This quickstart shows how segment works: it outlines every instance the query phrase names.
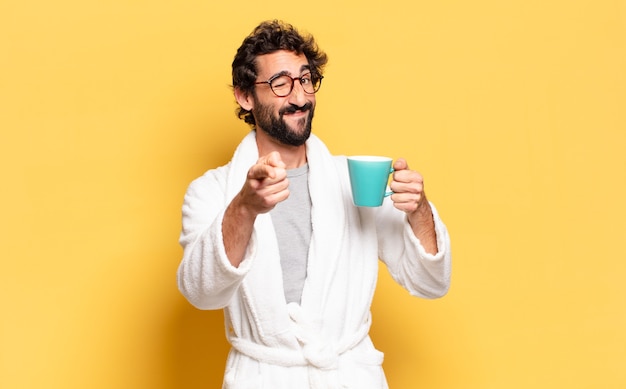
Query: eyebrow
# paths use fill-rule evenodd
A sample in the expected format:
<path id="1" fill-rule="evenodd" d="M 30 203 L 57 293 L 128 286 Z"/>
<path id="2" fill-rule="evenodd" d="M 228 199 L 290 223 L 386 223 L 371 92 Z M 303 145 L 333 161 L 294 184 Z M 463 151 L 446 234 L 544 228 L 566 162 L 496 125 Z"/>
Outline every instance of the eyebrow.
<path id="1" fill-rule="evenodd" d="M 277 77 L 283 76 L 285 75 L 290 76 L 290 72 L 284 70 L 280 72 L 273 75 L 268 78 L 269 80 L 273 79 Z M 309 64 L 305 64 L 300 67 L 300 72 L 301 76 L 307 69 L 310 73 L 311 69 L 311 68 Z"/>

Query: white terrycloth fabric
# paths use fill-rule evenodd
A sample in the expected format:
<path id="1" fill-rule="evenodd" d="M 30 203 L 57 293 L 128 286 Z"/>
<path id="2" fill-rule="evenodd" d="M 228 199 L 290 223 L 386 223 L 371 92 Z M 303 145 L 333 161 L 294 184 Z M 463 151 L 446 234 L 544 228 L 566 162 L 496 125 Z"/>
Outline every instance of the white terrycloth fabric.
<path id="1" fill-rule="evenodd" d="M 426 253 L 412 231 L 403 212 L 396 210 L 388 199 L 379 208 L 356 208 L 352 204 L 345 157 L 333 157 L 322 142 L 313 135 L 307 143 L 312 232 L 306 280 L 300 305 L 285 302 L 277 239 L 269 214 L 259 215 L 243 261 L 237 269 L 230 265 L 223 244 L 221 226 L 225 208 L 242 187 L 248 170 L 258 160 L 255 133 L 251 132 L 240 144 L 228 165 L 208 172 L 189 186 L 183 207 L 183 229 L 180 240 L 185 252 L 178 273 L 179 289 L 193 305 L 201 309 L 225 309 L 226 336 L 233 347 L 228 357 L 223 389 L 340 388 L 377 389 L 387 388 L 382 367 L 383 355 L 374 348 L 368 335 L 370 324 L 370 307 L 375 288 L 379 258 L 385 262 L 393 278 L 414 295 L 429 298 L 440 297 L 448 291 L 450 274 L 450 249 L 447 231 L 433 206 L 439 251 L 435 256 Z"/>

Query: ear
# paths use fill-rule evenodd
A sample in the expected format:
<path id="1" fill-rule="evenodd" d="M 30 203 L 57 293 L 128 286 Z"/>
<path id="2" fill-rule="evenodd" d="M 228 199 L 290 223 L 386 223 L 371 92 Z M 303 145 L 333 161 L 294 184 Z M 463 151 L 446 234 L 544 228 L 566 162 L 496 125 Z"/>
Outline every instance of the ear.
<path id="1" fill-rule="evenodd" d="M 253 103 L 254 101 L 250 93 L 244 92 L 240 89 L 238 88 L 234 88 L 234 94 L 237 101 L 240 106 L 244 109 L 248 111 L 251 111 L 254 105 Z"/>

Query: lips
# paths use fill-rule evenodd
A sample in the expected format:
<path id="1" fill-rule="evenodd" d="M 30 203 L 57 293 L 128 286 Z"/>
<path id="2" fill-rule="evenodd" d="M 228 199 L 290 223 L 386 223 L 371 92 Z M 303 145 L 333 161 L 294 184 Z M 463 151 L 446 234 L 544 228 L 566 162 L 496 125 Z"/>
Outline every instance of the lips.
<path id="1" fill-rule="evenodd" d="M 282 115 L 285 116 L 302 116 L 307 114 L 309 110 L 296 110 L 294 111 L 286 112 Z"/>
<path id="2" fill-rule="evenodd" d="M 281 116 L 282 115 L 287 115 L 299 113 L 304 114 L 311 110 L 312 106 L 313 105 L 309 102 L 303 106 L 299 107 L 291 105 L 291 106 L 286 107 L 280 111 Z"/>

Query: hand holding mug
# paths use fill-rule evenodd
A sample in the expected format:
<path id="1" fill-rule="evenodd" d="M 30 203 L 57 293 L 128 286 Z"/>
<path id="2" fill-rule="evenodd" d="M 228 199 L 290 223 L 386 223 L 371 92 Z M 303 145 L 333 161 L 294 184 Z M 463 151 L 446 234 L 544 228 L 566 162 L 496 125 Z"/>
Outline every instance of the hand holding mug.
<path id="1" fill-rule="evenodd" d="M 424 192 L 424 181 L 422 175 L 415 171 L 409 169 L 407 161 L 402 158 L 398 158 L 393 165 L 394 172 L 390 187 L 393 192 L 391 198 L 396 208 L 410 214 L 418 210 L 421 205 L 427 201 Z"/>
<path id="2" fill-rule="evenodd" d="M 392 158 L 377 156 L 354 156 L 347 158 L 353 201 L 356 206 L 375 207 L 382 205 L 384 198 L 391 195 L 391 199 L 397 209 L 410 213 L 416 211 L 425 200 L 423 181 L 423 177 L 417 172 L 410 170 L 406 161 L 402 158 L 396 160 L 392 168 Z M 394 174 L 388 191 L 387 184 L 390 172 Z"/>

